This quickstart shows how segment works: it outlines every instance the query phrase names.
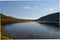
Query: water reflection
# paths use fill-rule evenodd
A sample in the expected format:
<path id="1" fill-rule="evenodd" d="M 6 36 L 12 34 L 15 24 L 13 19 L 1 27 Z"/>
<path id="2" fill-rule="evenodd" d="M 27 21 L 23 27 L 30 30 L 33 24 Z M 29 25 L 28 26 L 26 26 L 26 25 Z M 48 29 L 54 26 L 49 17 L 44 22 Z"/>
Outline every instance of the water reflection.
<path id="1" fill-rule="evenodd" d="M 37 22 L 40 24 L 42 24 L 52 26 L 59 28 L 59 23 L 43 23 Z"/>
<path id="2" fill-rule="evenodd" d="M 12 37 L 13 34 L 15 37 L 16 38 L 28 38 L 30 39 L 33 38 L 31 39 L 35 38 L 33 39 L 40 38 L 38 39 L 43 38 L 60 38 L 59 34 L 60 36 L 58 29 L 59 28 L 54 28 L 55 26 L 48 25 L 35 22 L 28 22 L 24 23 L 18 23 L 7 25 L 6 24 L 3 30 L 7 33 L 9 37 Z"/>
<path id="3" fill-rule="evenodd" d="M 49 26 L 55 28 L 57 28 L 59 32 L 59 23 L 43 23 L 37 22 L 40 24 L 46 25 L 48 27 Z"/>

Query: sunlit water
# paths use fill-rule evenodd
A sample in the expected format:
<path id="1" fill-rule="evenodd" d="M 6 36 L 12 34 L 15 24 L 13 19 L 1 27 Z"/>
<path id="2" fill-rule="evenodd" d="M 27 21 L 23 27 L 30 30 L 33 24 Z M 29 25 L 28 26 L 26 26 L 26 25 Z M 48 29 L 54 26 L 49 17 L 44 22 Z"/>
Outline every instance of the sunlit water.
<path id="1" fill-rule="evenodd" d="M 5 26 L 3 29 L 9 37 L 15 36 L 15 38 L 60 38 L 60 36 L 59 27 L 55 27 L 50 25 L 42 24 L 35 22 L 27 22 L 25 23 L 18 23 L 6 25 Z"/>

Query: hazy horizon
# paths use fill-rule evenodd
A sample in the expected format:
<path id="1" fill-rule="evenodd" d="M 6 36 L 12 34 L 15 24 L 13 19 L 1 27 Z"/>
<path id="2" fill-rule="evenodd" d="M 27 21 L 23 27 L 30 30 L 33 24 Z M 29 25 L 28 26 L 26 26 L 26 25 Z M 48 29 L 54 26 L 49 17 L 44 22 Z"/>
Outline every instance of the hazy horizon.
<path id="1" fill-rule="evenodd" d="M 54 13 L 59 11 L 59 4 L 58 6 L 59 2 L 58 4 L 59 1 L 57 0 L 51 1 L 53 0 L 49 1 L 0 1 L 0 9 L 1 7 L 0 11 L 1 9 L 0 14 L 2 11 L 3 14 L 17 18 L 28 19 L 37 19 L 41 17 L 49 14 Z"/>

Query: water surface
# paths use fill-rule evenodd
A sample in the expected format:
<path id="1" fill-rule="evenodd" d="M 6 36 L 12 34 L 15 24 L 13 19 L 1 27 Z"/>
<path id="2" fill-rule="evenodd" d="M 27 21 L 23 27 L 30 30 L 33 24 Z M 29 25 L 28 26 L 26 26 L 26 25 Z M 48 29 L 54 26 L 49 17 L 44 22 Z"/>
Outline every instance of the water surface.
<path id="1" fill-rule="evenodd" d="M 27 22 L 23 23 L 18 23 L 5 25 L 5 27 L 3 29 L 9 37 L 15 36 L 15 38 L 35 38 L 33 39 L 40 38 L 38 39 L 43 38 L 60 38 L 60 36 L 59 27 L 57 27 L 50 25 L 43 24 L 36 22 Z"/>

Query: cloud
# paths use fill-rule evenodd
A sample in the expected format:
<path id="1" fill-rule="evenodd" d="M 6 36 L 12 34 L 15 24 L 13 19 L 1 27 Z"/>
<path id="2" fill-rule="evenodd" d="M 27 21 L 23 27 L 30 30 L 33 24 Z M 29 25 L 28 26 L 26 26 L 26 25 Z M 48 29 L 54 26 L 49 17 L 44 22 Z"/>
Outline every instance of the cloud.
<path id="1" fill-rule="evenodd" d="M 38 7 L 36 6 L 32 6 L 34 7 L 30 6 L 24 6 L 23 9 L 36 9 Z"/>
<path id="2" fill-rule="evenodd" d="M 22 8 L 26 9 L 30 9 L 30 7 L 29 6 L 25 6 Z"/>
<path id="3" fill-rule="evenodd" d="M 48 11 L 54 11 L 56 9 L 50 8 L 45 9 Z"/>

